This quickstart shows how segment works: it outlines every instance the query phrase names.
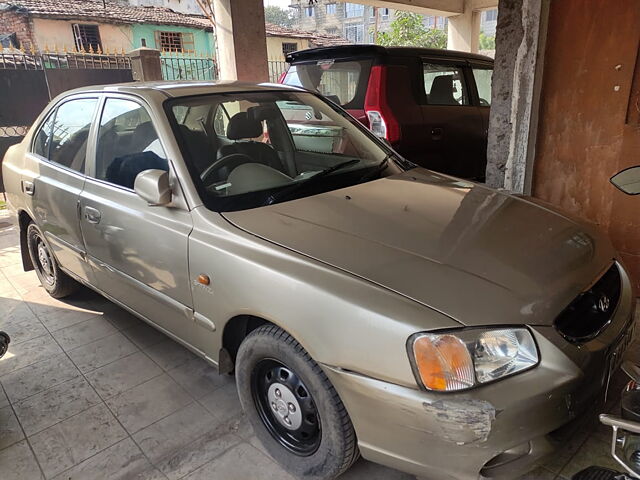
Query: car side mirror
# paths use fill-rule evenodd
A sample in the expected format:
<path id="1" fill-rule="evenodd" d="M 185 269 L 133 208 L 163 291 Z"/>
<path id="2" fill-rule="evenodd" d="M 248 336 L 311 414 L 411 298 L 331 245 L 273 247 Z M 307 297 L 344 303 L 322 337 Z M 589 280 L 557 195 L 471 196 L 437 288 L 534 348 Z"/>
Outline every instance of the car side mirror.
<path id="1" fill-rule="evenodd" d="M 611 177 L 610 181 L 616 188 L 629 195 L 636 195 L 640 194 L 640 166 L 634 166 L 636 167 L 631 167 L 624 170 Z"/>
<path id="2" fill-rule="evenodd" d="M 150 169 L 141 172 L 136 176 L 134 184 L 134 190 L 138 196 L 147 201 L 149 205 L 156 206 L 165 205 L 171 202 L 171 191 L 168 172 L 163 170 L 155 169 Z"/>

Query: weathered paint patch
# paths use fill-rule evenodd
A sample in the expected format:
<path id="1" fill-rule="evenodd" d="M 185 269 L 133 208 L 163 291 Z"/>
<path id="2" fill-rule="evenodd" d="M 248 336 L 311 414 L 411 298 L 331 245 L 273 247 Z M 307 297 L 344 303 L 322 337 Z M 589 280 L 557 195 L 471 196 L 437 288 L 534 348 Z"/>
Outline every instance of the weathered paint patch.
<path id="1" fill-rule="evenodd" d="M 491 431 L 492 424 L 496 417 L 496 410 L 491 403 L 483 400 L 467 399 L 465 400 L 439 400 L 432 402 L 423 402 L 424 409 L 437 419 L 434 433 L 444 439 L 459 444 L 465 444 L 486 441 Z"/>

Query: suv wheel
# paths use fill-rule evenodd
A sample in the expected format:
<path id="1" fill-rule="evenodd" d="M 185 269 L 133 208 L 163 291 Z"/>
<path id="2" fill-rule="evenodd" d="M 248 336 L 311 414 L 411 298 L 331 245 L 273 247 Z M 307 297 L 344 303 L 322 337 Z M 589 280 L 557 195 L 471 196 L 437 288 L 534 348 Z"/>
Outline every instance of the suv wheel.
<path id="1" fill-rule="evenodd" d="M 348 414 L 337 393 L 322 370 L 296 340 L 280 328 L 272 325 L 265 325 L 251 332 L 239 347 L 236 363 L 236 381 L 241 404 L 257 436 L 271 455 L 289 472 L 298 477 L 309 479 L 333 479 L 348 469 L 359 456 L 354 430 Z"/>
<path id="2" fill-rule="evenodd" d="M 62 298 L 67 296 L 74 292 L 78 288 L 79 284 L 61 270 L 55 258 L 49 248 L 40 229 L 34 223 L 30 223 L 27 228 L 27 243 L 30 257 L 36 273 L 42 285 L 53 298 Z"/>

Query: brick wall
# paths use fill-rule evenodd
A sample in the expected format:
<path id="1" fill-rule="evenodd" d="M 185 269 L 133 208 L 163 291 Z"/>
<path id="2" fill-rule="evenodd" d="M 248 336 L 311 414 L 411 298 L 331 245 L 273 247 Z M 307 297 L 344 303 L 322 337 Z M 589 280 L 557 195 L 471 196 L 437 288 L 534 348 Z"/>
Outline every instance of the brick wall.
<path id="1" fill-rule="evenodd" d="M 3 10 L 0 10 L 0 33 L 10 34 L 15 32 L 19 41 L 27 50 L 32 46 L 37 49 L 37 46 L 33 34 L 33 27 L 32 22 L 29 16 L 25 14 L 17 12 L 12 9 L 7 9 Z"/>

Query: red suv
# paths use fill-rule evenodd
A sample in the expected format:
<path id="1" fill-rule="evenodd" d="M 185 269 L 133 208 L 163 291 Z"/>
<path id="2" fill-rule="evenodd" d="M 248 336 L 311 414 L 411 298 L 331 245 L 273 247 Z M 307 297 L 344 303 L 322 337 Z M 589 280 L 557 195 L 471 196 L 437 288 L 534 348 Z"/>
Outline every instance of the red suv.
<path id="1" fill-rule="evenodd" d="M 383 47 L 371 45 L 350 45 L 305 50 L 292 53 L 286 56 L 290 66 L 281 83 L 300 86 L 317 91 L 340 105 L 379 136 L 385 138 L 401 155 L 419 165 L 438 171 L 470 179 L 483 180 L 485 174 L 487 133 L 491 94 L 492 59 L 481 55 L 446 50 L 400 47 Z"/>

